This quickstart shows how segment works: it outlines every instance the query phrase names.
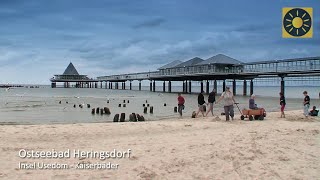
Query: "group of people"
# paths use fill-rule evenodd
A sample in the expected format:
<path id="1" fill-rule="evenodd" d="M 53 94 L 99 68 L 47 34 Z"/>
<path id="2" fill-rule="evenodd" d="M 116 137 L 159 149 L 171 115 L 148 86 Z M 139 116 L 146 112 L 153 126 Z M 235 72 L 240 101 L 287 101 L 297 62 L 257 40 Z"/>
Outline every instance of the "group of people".
<path id="1" fill-rule="evenodd" d="M 310 107 L 310 98 L 307 91 L 304 91 L 303 93 L 304 97 L 303 102 L 304 109 L 304 113 L 303 113 L 306 118 L 308 118 L 308 116 L 318 116 L 319 109 L 318 111 L 316 107 L 317 106 L 313 106 L 313 107 L 311 111 L 309 111 Z M 281 92 L 279 93 L 280 97 L 281 114 L 281 118 L 285 118 L 285 115 L 284 110 L 286 105 L 286 101 L 283 93 Z"/>
<path id="2" fill-rule="evenodd" d="M 222 93 L 221 97 L 216 101 L 216 91 L 214 88 L 209 94 L 208 98 L 208 102 L 206 103 L 204 96 L 204 92 L 201 92 L 198 96 L 198 110 L 196 114 L 196 116 L 197 118 L 199 114 L 201 111 L 202 116 L 205 117 L 211 112 L 212 116 L 214 115 L 213 112 L 213 110 L 214 104 L 218 104 L 220 101 L 224 100 L 224 108 L 226 119 L 228 122 L 230 120 L 230 116 L 233 121 L 234 115 L 234 109 L 233 105 L 235 101 L 233 94 L 230 90 L 230 87 L 226 87 L 226 91 Z M 182 115 L 182 110 L 184 109 L 184 105 L 185 101 L 183 97 L 182 98 L 181 93 L 179 93 L 178 96 L 178 111 L 181 117 Z M 206 105 L 210 106 L 209 107 L 208 111 L 206 111 Z"/>
<path id="3" fill-rule="evenodd" d="M 224 100 L 224 113 L 226 117 L 226 121 L 229 121 L 231 116 L 232 121 L 234 117 L 234 106 L 235 101 L 233 93 L 230 91 L 230 87 L 226 87 L 226 91 L 221 94 L 220 98 L 216 101 L 216 91 L 214 88 L 209 94 L 208 99 L 208 103 L 206 103 L 204 96 L 204 92 L 201 92 L 198 96 L 198 110 L 195 117 L 199 117 L 198 116 L 201 111 L 202 116 L 205 117 L 211 112 L 212 116 L 214 115 L 213 112 L 213 108 L 214 104 L 218 104 L 220 101 Z M 318 111 L 315 106 L 314 105 L 312 109 L 309 113 L 310 103 L 310 98 L 307 91 L 303 91 L 304 98 L 303 102 L 304 110 L 304 115 L 307 119 L 309 115 L 310 116 L 318 116 L 319 109 Z M 281 118 L 285 118 L 285 114 L 284 112 L 286 104 L 286 100 L 284 95 L 281 91 L 279 94 L 280 98 L 280 104 Z M 184 106 L 185 100 L 181 94 L 182 93 L 178 93 L 178 111 L 180 115 L 181 116 L 182 116 L 182 112 L 184 108 Z M 249 109 L 258 109 L 258 107 L 256 103 L 255 102 L 255 96 L 256 95 L 252 94 L 249 100 Z M 208 111 L 206 113 L 206 105 L 210 106 L 209 107 Z"/>

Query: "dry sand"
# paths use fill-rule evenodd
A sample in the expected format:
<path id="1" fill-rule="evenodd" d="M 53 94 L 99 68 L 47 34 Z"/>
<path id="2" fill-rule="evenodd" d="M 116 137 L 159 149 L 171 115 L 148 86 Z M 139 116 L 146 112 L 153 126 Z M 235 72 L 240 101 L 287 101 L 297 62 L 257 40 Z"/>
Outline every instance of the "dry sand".
<path id="1" fill-rule="evenodd" d="M 191 119 L 187 118 L 148 122 L 122 123 L 80 124 L 56 125 L 6 125 L 0 126 L 0 179 L 136 179 L 309 179 L 320 179 L 320 122 L 319 118 L 304 119 L 301 111 L 287 112 L 287 119 L 278 119 L 279 113 L 269 113 L 267 119 L 263 121 L 244 121 L 236 120 L 232 122 L 227 122 L 218 117 L 214 117 Z M 20 149 L 43 151 L 49 151 L 53 148 L 57 150 L 75 149 L 101 151 L 107 151 L 115 149 L 122 150 L 132 149 L 132 156 L 128 159 L 114 159 L 103 161 L 91 158 L 83 159 L 22 159 L 17 155 Z M 18 168 L 19 162 L 42 162 L 51 163 L 55 162 L 72 164 L 79 162 L 110 162 L 119 164 L 119 168 L 111 170 L 80 170 L 76 169 L 56 170 L 26 170 Z"/>

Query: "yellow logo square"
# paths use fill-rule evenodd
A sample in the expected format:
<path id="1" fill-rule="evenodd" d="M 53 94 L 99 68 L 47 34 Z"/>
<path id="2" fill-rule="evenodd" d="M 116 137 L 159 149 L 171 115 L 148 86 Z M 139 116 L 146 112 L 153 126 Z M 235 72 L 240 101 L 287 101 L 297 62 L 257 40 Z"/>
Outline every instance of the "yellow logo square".
<path id="1" fill-rule="evenodd" d="M 285 38 L 312 38 L 313 34 L 313 24 L 312 17 L 313 9 L 310 7 L 297 8 L 293 7 L 286 7 L 282 9 L 282 37 Z"/>

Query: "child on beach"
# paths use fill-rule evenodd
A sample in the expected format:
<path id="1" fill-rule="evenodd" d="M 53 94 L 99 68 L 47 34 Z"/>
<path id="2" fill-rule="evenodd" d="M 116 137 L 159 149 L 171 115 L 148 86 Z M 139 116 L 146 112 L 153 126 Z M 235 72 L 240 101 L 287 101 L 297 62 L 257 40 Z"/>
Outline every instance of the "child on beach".
<path id="1" fill-rule="evenodd" d="M 305 97 L 304 98 L 304 103 L 303 101 L 304 107 L 304 114 L 306 118 L 308 118 L 310 105 L 310 96 L 309 98 L 308 93 L 309 92 L 305 91 L 303 93 Z"/>
<path id="2" fill-rule="evenodd" d="M 313 106 L 313 107 L 309 114 L 311 116 L 318 116 L 319 109 L 318 111 L 316 108 L 316 106 Z"/>
<path id="3" fill-rule="evenodd" d="M 204 118 L 205 116 L 204 112 L 205 110 L 205 105 L 206 101 L 205 103 L 203 92 L 201 92 L 200 94 L 199 92 L 198 99 L 198 106 L 199 108 L 197 114 L 196 112 L 196 117 L 198 117 L 198 114 L 201 112 Z"/>
<path id="4" fill-rule="evenodd" d="M 181 118 L 182 116 L 182 110 L 184 109 L 184 105 L 185 101 L 184 97 L 181 96 L 181 93 L 178 93 L 178 99 L 177 97 L 178 101 L 178 111 L 180 115 Z"/>
<path id="5" fill-rule="evenodd" d="M 226 91 L 222 93 L 221 97 L 220 97 L 216 103 L 217 105 L 223 98 L 224 100 L 224 108 L 226 119 L 226 121 L 229 121 L 229 114 L 231 117 L 233 121 L 234 113 L 234 107 L 233 105 L 235 101 L 233 94 L 230 90 L 230 87 L 226 87 Z"/>
<path id="6" fill-rule="evenodd" d="M 284 111 L 286 103 L 286 101 L 283 93 L 281 92 L 278 94 L 280 95 L 280 99 L 281 113 L 281 117 L 279 118 L 285 118 L 285 115 Z"/>
<path id="7" fill-rule="evenodd" d="M 206 114 L 206 117 L 208 115 L 211 110 L 211 112 L 213 117 L 213 105 L 215 101 L 216 91 L 214 88 L 211 93 L 210 91 L 208 98 L 209 108 L 209 109 Z"/>
<path id="8" fill-rule="evenodd" d="M 250 99 L 249 100 L 249 109 L 258 109 L 258 107 L 256 103 L 255 102 L 255 96 L 256 95 L 252 94 Z"/>

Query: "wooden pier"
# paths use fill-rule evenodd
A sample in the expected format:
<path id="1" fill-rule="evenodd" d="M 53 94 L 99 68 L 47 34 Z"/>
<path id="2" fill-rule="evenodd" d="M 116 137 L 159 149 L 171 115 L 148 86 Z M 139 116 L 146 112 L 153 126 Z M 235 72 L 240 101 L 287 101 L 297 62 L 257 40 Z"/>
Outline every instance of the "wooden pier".
<path id="1" fill-rule="evenodd" d="M 209 92 L 210 81 L 213 82 L 214 89 L 217 89 L 218 81 L 222 82 L 222 88 L 225 92 L 226 85 L 226 81 L 232 81 L 232 86 L 233 92 L 236 96 L 236 90 L 237 82 L 242 81 L 243 83 L 243 95 L 247 95 L 247 86 L 249 83 L 249 94 L 254 94 L 253 80 L 260 78 L 271 78 L 278 77 L 281 79 L 281 83 L 280 91 L 285 93 L 285 81 L 287 77 L 320 76 L 320 57 L 311 57 L 291 59 L 264 61 L 253 62 L 245 63 L 221 54 L 219 54 L 205 60 L 197 57 L 191 59 L 185 62 L 177 61 L 172 62 L 158 69 L 158 71 L 123 74 L 97 77 L 95 80 L 101 83 L 101 89 L 104 82 L 106 89 L 119 89 L 119 83 L 121 83 L 121 89 L 126 89 L 126 83 L 128 80 L 130 84 L 129 89 L 132 90 L 132 81 L 139 81 L 139 90 L 142 90 L 141 85 L 141 81 L 150 81 L 150 91 L 156 92 L 156 81 L 163 81 L 163 92 L 171 92 L 171 83 L 174 81 L 182 81 L 182 92 L 187 93 L 192 93 L 192 82 L 200 82 L 201 91 Z"/>
<path id="2" fill-rule="evenodd" d="M 56 88 L 57 87 L 57 83 L 63 83 L 63 87 L 65 88 L 69 88 L 72 87 L 71 84 L 74 84 L 74 87 L 79 88 L 98 88 L 98 80 L 87 77 L 87 75 L 80 75 L 72 63 L 70 61 L 70 63 L 62 75 L 54 75 L 54 77 L 50 79 L 52 88 Z"/>

